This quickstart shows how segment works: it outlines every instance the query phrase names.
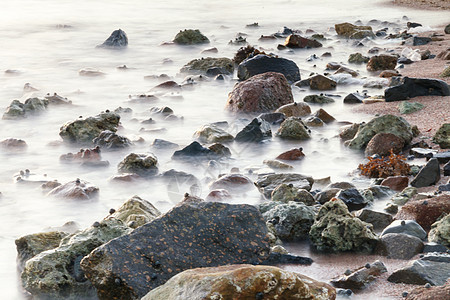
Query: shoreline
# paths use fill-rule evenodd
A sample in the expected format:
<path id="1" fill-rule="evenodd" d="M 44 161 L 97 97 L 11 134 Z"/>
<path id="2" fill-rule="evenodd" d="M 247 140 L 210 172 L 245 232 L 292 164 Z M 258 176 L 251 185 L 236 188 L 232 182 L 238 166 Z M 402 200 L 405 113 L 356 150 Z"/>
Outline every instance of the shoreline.
<path id="1" fill-rule="evenodd" d="M 433 11 L 440 10 L 450 10 L 450 2 L 446 0 L 390 0 L 385 3 L 389 6 L 404 7 L 416 9 L 433 10 Z"/>

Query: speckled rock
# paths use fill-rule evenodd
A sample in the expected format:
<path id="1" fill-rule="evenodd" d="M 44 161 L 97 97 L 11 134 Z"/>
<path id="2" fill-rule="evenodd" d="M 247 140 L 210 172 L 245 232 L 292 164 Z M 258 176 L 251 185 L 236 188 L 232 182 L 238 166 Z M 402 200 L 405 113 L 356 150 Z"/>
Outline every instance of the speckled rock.
<path id="1" fill-rule="evenodd" d="M 361 31 L 368 31 L 372 32 L 372 27 L 370 26 L 360 26 L 354 25 L 350 23 L 341 23 L 339 24 L 335 24 L 335 29 L 337 34 L 344 37 L 351 38 L 356 34 Z"/>
<path id="2" fill-rule="evenodd" d="M 391 149 L 397 155 L 403 148 L 405 143 L 403 139 L 392 133 L 380 132 L 373 136 L 368 143 L 365 150 L 365 156 L 371 156 L 377 154 L 384 157 L 390 155 Z"/>
<path id="3" fill-rule="evenodd" d="M 215 268 L 208 268 L 196 269 L 185 271 L 175 276 L 162 286 L 155 289 L 146 295 L 142 300 L 156 300 L 160 299 L 183 300 L 188 299 L 192 300 L 215 299 L 261 299 L 265 298 L 270 299 L 293 299 L 332 300 L 336 298 L 336 292 L 333 287 L 297 273 L 283 270 L 279 268 L 271 266 L 232 265 L 230 266 L 222 266 Z"/>
<path id="4" fill-rule="evenodd" d="M 386 186 L 395 191 L 401 191 L 407 187 L 408 187 L 409 182 L 409 178 L 406 176 L 390 176 L 386 178 L 381 182 L 382 187 L 383 186 Z"/>
<path id="5" fill-rule="evenodd" d="M 139 154 L 131 153 L 124 158 L 118 165 L 118 171 L 122 173 L 133 173 L 144 177 L 154 175 L 158 172 L 157 163 L 158 163 L 157 159 L 154 155 L 150 154 Z"/>
<path id="6" fill-rule="evenodd" d="M 189 29 L 182 31 L 180 31 L 175 37 L 173 41 L 177 44 L 182 45 L 187 45 L 200 44 L 209 43 L 209 39 L 201 33 L 198 29 L 195 30 Z"/>
<path id="7" fill-rule="evenodd" d="M 122 136 L 117 135 L 116 133 L 109 130 L 105 130 L 100 133 L 97 137 L 93 139 L 93 144 L 102 148 L 103 149 L 117 149 L 126 148 L 132 145 L 131 141 L 127 138 Z"/>
<path id="8" fill-rule="evenodd" d="M 312 90 L 322 90 L 320 91 L 328 90 L 332 90 L 336 88 L 337 84 L 335 81 L 327 77 L 320 74 L 318 74 L 314 76 L 309 78 L 309 85 Z"/>
<path id="9" fill-rule="evenodd" d="M 30 115 L 34 115 L 46 110 L 48 104 L 48 100 L 44 99 L 34 98 L 28 98 L 23 104 L 18 100 L 13 100 L 9 106 L 7 107 L 5 112 L 2 118 L 6 120 L 17 119 L 25 118 Z"/>
<path id="10" fill-rule="evenodd" d="M 253 76 L 264 73 L 269 72 L 275 72 L 283 74 L 287 81 L 291 83 L 300 80 L 300 72 L 298 67 L 294 61 L 282 58 L 260 54 L 253 57 L 246 59 L 238 65 L 238 70 L 237 75 L 240 80 L 245 80 Z"/>
<path id="11" fill-rule="evenodd" d="M 407 260 L 422 252 L 424 246 L 422 240 L 414 236 L 409 235 L 401 233 L 390 233 L 384 235 L 381 237 L 376 249 L 377 254 L 386 256 L 393 259 L 400 259 Z"/>
<path id="12" fill-rule="evenodd" d="M 412 220 L 394 220 L 389 226 L 384 229 L 380 235 L 381 237 L 387 234 L 392 233 L 401 233 L 413 236 L 418 238 L 422 240 L 426 240 L 427 234 L 425 231 L 416 221 Z"/>
<path id="13" fill-rule="evenodd" d="M 196 59 L 192 60 L 181 68 L 180 71 L 181 73 L 198 74 L 206 74 L 209 69 L 215 68 L 219 68 L 222 74 L 232 74 L 234 70 L 234 65 L 231 59 L 223 57 L 224 58 L 216 58 L 208 57 L 206 58 Z"/>
<path id="14" fill-rule="evenodd" d="M 275 110 L 283 105 L 294 102 L 291 88 L 286 79 L 282 74 L 273 72 L 269 72 L 256 75 L 248 79 L 235 85 L 233 89 L 229 94 L 226 109 L 235 112 L 241 112 L 245 113 L 252 112 L 266 112 Z"/>
<path id="15" fill-rule="evenodd" d="M 439 243 L 445 246 L 450 248 L 450 214 L 446 214 L 443 218 L 432 224 L 431 229 L 429 233 L 429 240 L 433 242 Z"/>
<path id="16" fill-rule="evenodd" d="M 323 104 L 336 102 L 332 98 L 322 95 L 308 95 L 303 98 L 304 103 L 305 102 L 310 103 Z"/>
<path id="17" fill-rule="evenodd" d="M 423 286 L 417 287 L 410 292 L 408 294 L 406 298 L 404 299 L 409 300 L 446 300 L 449 298 L 450 294 L 450 281 L 448 281 L 442 286 L 433 286 L 429 287 L 427 286 Z M 449 27 L 449 34 L 450 32 L 450 25 Z"/>
<path id="18" fill-rule="evenodd" d="M 75 121 L 66 123 L 60 128 L 60 132 L 59 134 L 64 141 L 75 143 L 87 144 L 91 145 L 94 138 L 96 138 L 102 131 L 107 130 L 114 132 L 116 132 L 120 121 L 120 116 L 117 114 L 109 112 L 105 112 L 93 117 L 89 117 L 85 119 L 81 118 Z"/>
<path id="19" fill-rule="evenodd" d="M 76 179 L 76 180 L 60 185 L 49 191 L 47 195 L 52 196 L 61 197 L 59 198 L 75 199 L 86 200 L 95 198 L 98 196 L 99 188 L 84 180 Z"/>
<path id="20" fill-rule="evenodd" d="M 450 148 L 450 123 L 445 123 L 440 127 L 436 133 L 433 138 L 433 142 L 440 145 L 439 146 L 443 149 L 446 149 Z"/>
<path id="21" fill-rule="evenodd" d="M 229 264 L 253 263 L 257 264 L 268 258 L 270 249 L 267 234 L 267 228 L 261 215 L 257 209 L 250 205 L 233 205 L 214 202 L 198 202 L 196 203 L 185 203 L 174 208 L 159 218 L 136 229 L 132 233 L 113 240 L 97 248 L 82 260 L 81 266 L 87 277 L 97 289 L 99 299 L 139 299 L 145 295 L 151 290 L 163 284 L 176 274 L 189 269 L 200 267 L 212 267 Z"/>
<path id="22" fill-rule="evenodd" d="M 398 106 L 398 108 L 401 114 L 410 114 L 419 111 L 425 107 L 423 104 L 416 102 L 412 102 L 402 101 Z"/>
<path id="23" fill-rule="evenodd" d="M 309 105 L 305 103 L 301 102 L 297 103 L 298 102 L 296 102 L 292 103 L 286 104 L 280 107 L 276 110 L 276 113 L 282 113 L 287 117 L 303 117 L 308 115 L 311 113 L 311 109 Z"/>
<path id="24" fill-rule="evenodd" d="M 286 184 L 291 184 L 295 187 L 301 189 L 306 189 L 307 191 L 311 190 L 312 185 L 314 181 L 312 177 L 294 173 L 279 173 L 277 174 L 273 174 L 263 175 L 259 176 L 255 183 L 260 192 L 268 199 L 270 199 L 272 194 L 273 190 L 281 184 L 285 183 Z"/>
<path id="25" fill-rule="evenodd" d="M 289 150 L 282 153 L 276 157 L 276 159 L 285 160 L 299 160 L 306 156 L 305 155 L 302 151 L 304 150 L 301 148 L 296 148 Z"/>
<path id="26" fill-rule="evenodd" d="M 255 118 L 239 132 L 237 134 L 234 141 L 241 142 L 259 142 L 265 139 L 272 137 L 272 133 L 270 124 L 266 121 L 258 117 L 259 118 Z"/>
<path id="27" fill-rule="evenodd" d="M 301 140 L 309 139 L 310 137 L 308 130 L 302 121 L 302 120 L 296 117 L 288 117 L 280 126 L 280 127 L 277 132 L 277 136 L 284 139 Z"/>
<path id="28" fill-rule="evenodd" d="M 213 124 L 209 124 L 203 126 L 198 130 L 194 133 L 194 137 L 198 139 L 201 143 L 207 143 L 226 142 L 231 141 L 233 140 L 233 136 L 221 128 Z"/>
<path id="29" fill-rule="evenodd" d="M 287 203 L 291 201 L 296 202 L 301 202 L 307 205 L 314 205 L 315 203 L 314 197 L 306 190 L 295 187 L 291 184 L 287 184 L 283 183 L 276 187 L 273 191 L 271 195 L 271 201 L 279 201 L 285 203 Z"/>
<path id="30" fill-rule="evenodd" d="M 419 172 L 413 179 L 410 184 L 414 187 L 419 188 L 428 186 L 436 184 L 440 179 L 440 168 L 439 163 L 437 158 L 431 158 L 426 164 L 426 165 L 421 168 Z"/>
<path id="31" fill-rule="evenodd" d="M 386 102 L 399 101 L 403 100 L 407 100 L 414 97 L 421 96 L 450 96 L 450 89 L 446 82 L 441 80 L 433 79 L 420 78 L 416 78 L 402 77 L 399 82 L 398 85 L 385 89 L 385 94 L 384 92 Z"/>
<path id="32" fill-rule="evenodd" d="M 114 31 L 113 31 L 109 37 L 102 44 L 97 46 L 97 47 L 102 48 L 122 48 L 127 47 L 128 43 L 128 38 L 126 34 L 123 30 L 119 29 Z"/>
<path id="33" fill-rule="evenodd" d="M 400 192 L 396 194 L 391 198 L 391 202 L 392 202 L 397 205 L 403 205 L 406 203 L 414 196 L 418 193 L 417 189 L 414 187 L 407 187 Z"/>
<path id="34" fill-rule="evenodd" d="M 364 208 L 364 209 L 357 211 L 354 212 L 355 216 L 364 222 L 372 224 L 374 229 L 377 230 L 383 229 L 387 227 L 388 225 L 392 223 L 393 219 L 393 217 L 389 214 L 372 210 L 370 209 Z"/>
<path id="35" fill-rule="evenodd" d="M 153 220 L 162 214 L 157 208 L 156 208 L 148 201 L 141 198 L 136 195 L 124 202 L 120 208 L 119 208 L 113 213 L 109 216 L 121 220 L 125 224 L 132 228 L 136 228 L 145 224 Z"/>
<path id="36" fill-rule="evenodd" d="M 349 55 L 348 60 L 349 63 L 361 64 L 366 63 L 370 60 L 370 58 L 366 56 L 364 56 L 360 53 L 354 53 Z"/>
<path id="37" fill-rule="evenodd" d="M 296 34 L 292 34 L 287 37 L 285 41 L 284 46 L 291 48 L 316 48 L 323 47 L 321 43 L 314 39 L 309 39 Z"/>
<path id="38" fill-rule="evenodd" d="M 336 287 L 341 288 L 355 290 L 361 290 L 365 288 L 374 281 L 378 277 L 383 273 L 387 272 L 387 269 L 381 261 L 377 261 L 367 266 L 363 266 L 355 270 L 349 272 L 352 272 L 347 275 L 343 275 L 331 281 L 332 285 Z"/>
<path id="39" fill-rule="evenodd" d="M 350 214 L 344 202 L 340 200 L 334 199 L 324 204 L 320 209 L 311 228 L 309 235 L 312 243 L 319 251 L 330 252 L 355 251 L 372 252 L 377 242 L 377 237 L 372 229 L 372 225 L 364 222 Z"/>
<path id="40" fill-rule="evenodd" d="M 379 117 L 374 118 L 366 124 L 360 126 L 358 131 L 355 137 L 349 142 L 349 147 L 353 149 L 364 149 L 372 138 L 378 133 L 391 133 L 403 139 L 407 145 L 410 143 L 413 137 L 412 127 L 406 120 L 401 117 L 396 116 L 387 114 Z"/>
<path id="41" fill-rule="evenodd" d="M 397 64 L 397 57 L 395 56 L 383 54 L 371 57 L 366 67 L 368 71 L 377 71 L 390 70 L 394 70 Z"/>
<path id="42" fill-rule="evenodd" d="M 21 276 L 23 287 L 34 296 L 39 298 L 56 299 L 77 299 L 95 296 L 95 290 L 80 268 L 80 262 L 83 257 L 88 254 L 95 248 L 114 238 L 118 237 L 131 232 L 131 228 L 123 225 L 122 221 L 115 219 L 105 219 L 84 230 L 68 236 L 63 239 L 58 248 L 42 252 L 28 261 L 27 262 Z"/>

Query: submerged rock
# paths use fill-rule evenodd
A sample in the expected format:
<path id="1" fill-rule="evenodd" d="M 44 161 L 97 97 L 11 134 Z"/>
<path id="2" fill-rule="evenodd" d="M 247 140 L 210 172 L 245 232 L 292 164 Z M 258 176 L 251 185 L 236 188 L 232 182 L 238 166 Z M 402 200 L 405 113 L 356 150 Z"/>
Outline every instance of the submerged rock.
<path id="1" fill-rule="evenodd" d="M 124 158 L 118 165 L 118 171 L 122 173 L 133 173 L 144 177 L 154 175 L 158 172 L 157 163 L 158 163 L 157 159 L 154 155 L 150 154 L 139 154 L 131 153 Z"/>
<path id="2" fill-rule="evenodd" d="M 103 44 L 97 46 L 97 47 L 104 48 L 122 48 L 127 47 L 128 43 L 128 38 L 126 34 L 123 30 L 119 29 L 114 31 L 113 31 L 109 37 L 103 43 Z"/>
<path id="3" fill-rule="evenodd" d="M 192 300 L 215 299 L 228 299 L 229 296 L 235 299 L 328 299 L 336 299 L 336 292 L 334 288 L 326 284 L 294 272 L 286 271 L 276 267 L 270 266 L 234 265 L 211 268 L 206 268 L 187 270 L 173 277 L 165 284 L 153 290 L 141 299 L 144 300 L 151 300 L 162 299 L 181 300 L 188 299 Z"/>
<path id="4" fill-rule="evenodd" d="M 354 53 L 349 55 L 348 60 L 349 63 L 361 64 L 366 63 L 370 60 L 370 58 L 366 56 L 364 56 L 360 53 Z"/>
<path id="5" fill-rule="evenodd" d="M 264 73 L 271 72 L 275 72 L 283 74 L 287 81 L 291 83 L 300 80 L 300 72 L 298 67 L 295 62 L 284 58 L 276 57 L 260 54 L 250 58 L 249 58 L 240 63 L 238 67 L 238 77 L 240 80 L 244 80 L 248 79 L 253 76 Z"/>
<path id="6" fill-rule="evenodd" d="M 354 25 L 350 23 L 340 23 L 334 25 L 337 34 L 340 36 L 345 36 L 343 37 L 351 38 L 355 37 L 356 39 L 355 34 L 356 34 L 362 31 L 368 31 L 372 32 L 372 27 L 370 26 L 360 26 Z"/>
<path id="7" fill-rule="evenodd" d="M 303 148 L 296 148 L 289 150 L 282 153 L 276 157 L 276 159 L 283 160 L 299 160 L 306 156 L 305 155 L 302 151 L 303 151 Z"/>
<path id="8" fill-rule="evenodd" d="M 327 103 L 331 103 L 336 102 L 332 98 L 325 96 L 321 94 L 322 95 L 309 95 L 304 97 L 303 101 L 309 103 L 323 104 Z"/>
<path id="9" fill-rule="evenodd" d="M 195 30 L 189 29 L 182 31 L 180 31 L 175 37 L 173 41 L 177 44 L 182 45 L 189 45 L 200 44 L 209 43 L 209 39 L 201 33 L 198 29 Z"/>
<path id="10" fill-rule="evenodd" d="M 291 48 L 316 48 L 323 47 L 321 43 L 314 39 L 309 39 L 296 34 L 292 34 L 287 37 L 285 41 L 284 46 Z"/>
<path id="11" fill-rule="evenodd" d="M 136 228 L 154 220 L 156 218 L 161 215 L 161 212 L 156 208 L 148 201 L 141 198 L 136 195 L 126 201 L 122 206 L 109 216 L 121 220 L 125 224 L 132 228 Z"/>
<path id="12" fill-rule="evenodd" d="M 214 159 L 218 158 L 217 154 L 213 151 L 209 149 L 204 147 L 200 144 L 198 142 L 194 141 L 189 145 L 182 149 L 174 152 L 173 156 L 172 154 L 172 159 L 193 159 L 191 158 L 198 159 Z"/>
<path id="13" fill-rule="evenodd" d="M 416 97 L 421 96 L 450 96 L 450 89 L 445 81 L 434 79 L 416 78 L 402 77 L 398 85 L 385 89 L 385 98 L 386 102 L 405 100 Z"/>
<path id="14" fill-rule="evenodd" d="M 207 74 L 208 70 L 210 70 L 214 68 L 218 68 L 220 74 L 232 74 L 234 70 L 234 65 L 231 59 L 227 58 L 216 58 L 208 57 L 206 58 L 196 59 L 192 60 L 181 68 L 180 72 L 184 73 L 197 74 Z"/>
<path id="15" fill-rule="evenodd" d="M 213 124 L 203 125 L 199 130 L 194 133 L 194 137 L 198 139 L 200 142 L 204 143 L 208 143 L 227 142 L 231 141 L 234 139 L 232 135 L 227 132 L 219 127 Z"/>
<path id="16" fill-rule="evenodd" d="M 308 115 L 311 114 L 311 109 L 308 104 L 301 102 L 296 102 L 292 103 L 286 104 L 280 107 L 276 110 L 276 113 L 282 113 L 287 117 L 303 117 Z"/>
<path id="17" fill-rule="evenodd" d="M 93 144 L 102 148 L 107 149 L 115 149 L 126 148 L 132 145 L 131 141 L 127 138 L 122 136 L 117 135 L 116 133 L 109 130 L 105 130 L 100 133 L 97 137 L 93 139 Z"/>
<path id="18" fill-rule="evenodd" d="M 273 190 L 281 184 L 285 183 L 286 184 L 291 184 L 295 187 L 300 189 L 304 189 L 308 191 L 311 190 L 312 185 L 314 181 L 312 177 L 294 173 L 280 173 L 278 174 L 271 174 L 259 176 L 255 183 L 256 186 L 263 195 L 268 199 L 270 199 L 272 194 Z"/>
<path id="19" fill-rule="evenodd" d="M 280 126 L 280 127 L 277 132 L 277 136 L 284 139 L 302 140 L 309 139 L 310 135 L 307 128 L 304 124 L 301 119 L 294 117 L 290 117 L 284 121 Z"/>
<path id="20" fill-rule="evenodd" d="M 7 107 L 5 112 L 2 118 L 6 120 L 19 119 L 24 118 L 30 115 L 34 115 L 46 110 L 48 105 L 48 100 L 44 99 L 34 98 L 28 98 L 23 104 L 18 100 L 13 100 L 9 106 Z"/>
<path id="21" fill-rule="evenodd" d="M 272 133 L 270 124 L 266 121 L 258 117 L 259 118 L 255 118 L 239 132 L 237 134 L 234 141 L 243 142 L 259 142 L 265 139 L 272 137 Z"/>
<path id="22" fill-rule="evenodd" d="M 87 200 L 95 198 L 98 196 L 99 188 L 95 186 L 84 180 L 77 179 L 56 187 L 50 191 L 47 195 L 70 199 L 76 199 Z"/>
<path id="23" fill-rule="evenodd" d="M 27 148 L 27 144 L 24 140 L 20 139 L 13 138 L 10 138 L 0 141 L 0 148 L 13 151 L 17 151 L 24 150 Z"/>
<path id="24" fill-rule="evenodd" d="M 387 272 L 387 269 L 384 264 L 380 261 L 375 261 L 374 263 L 368 264 L 350 272 L 350 274 L 345 274 L 336 279 L 333 279 L 331 282 L 333 286 L 340 288 L 355 290 L 359 290 L 364 289 L 383 273 Z"/>

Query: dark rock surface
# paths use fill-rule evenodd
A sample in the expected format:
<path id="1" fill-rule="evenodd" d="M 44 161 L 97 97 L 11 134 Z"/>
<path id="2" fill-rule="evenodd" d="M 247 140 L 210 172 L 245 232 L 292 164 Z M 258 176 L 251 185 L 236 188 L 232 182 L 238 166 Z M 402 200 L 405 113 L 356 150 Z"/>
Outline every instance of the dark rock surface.
<path id="1" fill-rule="evenodd" d="M 194 158 L 201 159 L 212 159 L 217 158 L 217 154 L 213 151 L 209 149 L 204 147 L 200 144 L 198 142 L 194 141 L 189 145 L 182 149 L 174 152 L 172 159 L 190 159 Z"/>
<path id="2" fill-rule="evenodd" d="M 347 206 L 349 210 L 349 211 L 358 210 L 363 208 L 369 204 L 369 203 L 360 193 L 357 189 L 353 188 L 352 188 L 341 190 L 338 194 L 337 192 L 336 198 L 337 198 L 343 201 Z"/>
<path id="3" fill-rule="evenodd" d="M 394 70 L 397 64 L 397 57 L 395 56 L 383 54 L 382 55 L 372 56 L 367 64 L 367 71 L 371 71 Z"/>
<path id="4" fill-rule="evenodd" d="M 189 29 L 182 31 L 180 31 L 175 37 L 173 41 L 177 44 L 182 45 L 189 45 L 200 44 L 209 43 L 209 39 L 201 33 L 198 29 L 195 30 Z"/>
<path id="5" fill-rule="evenodd" d="M 424 246 L 422 240 L 414 236 L 409 235 L 401 233 L 390 233 L 384 235 L 381 237 L 376 249 L 376 253 L 386 256 L 393 259 L 400 259 L 407 260 L 412 258 L 417 254 L 422 252 Z"/>
<path id="6" fill-rule="evenodd" d="M 13 100 L 9 106 L 7 107 L 5 112 L 3 115 L 2 119 L 8 120 L 19 119 L 25 118 L 31 115 L 36 115 L 47 109 L 48 104 L 48 100 L 44 99 L 34 98 L 28 98 L 23 104 L 18 100 Z"/>
<path id="7" fill-rule="evenodd" d="M 412 220 L 397 220 L 393 222 L 387 227 L 386 227 L 380 235 L 381 237 L 387 234 L 394 233 L 401 233 L 413 236 L 418 238 L 422 240 L 426 240 L 427 234 L 425 231 L 416 221 Z"/>
<path id="8" fill-rule="evenodd" d="M 300 80 L 300 72 L 298 67 L 295 62 L 284 58 L 275 57 L 259 54 L 254 57 L 247 59 L 240 63 L 238 67 L 238 71 L 237 75 L 240 80 L 245 80 L 255 75 L 264 73 L 269 72 L 275 72 L 280 73 L 284 75 L 288 82 L 292 83 Z"/>
<path id="9" fill-rule="evenodd" d="M 109 37 L 102 44 L 97 46 L 97 47 L 102 48 L 122 48 L 127 47 L 128 43 L 128 38 L 126 34 L 123 30 L 119 29 L 114 31 L 113 31 Z"/>
<path id="10" fill-rule="evenodd" d="M 386 186 L 395 191 L 401 191 L 407 187 L 409 183 L 409 178 L 406 176 L 390 176 L 386 178 L 381 182 L 381 186 Z"/>
<path id="11" fill-rule="evenodd" d="M 449 87 L 446 82 L 437 79 L 415 78 L 404 77 L 400 80 L 400 84 L 386 89 L 385 92 L 385 98 L 386 102 L 399 101 L 403 100 L 407 100 L 414 97 L 423 96 L 450 96 L 450 91 Z"/>
<path id="12" fill-rule="evenodd" d="M 436 184 L 439 181 L 440 177 L 440 168 L 438 160 L 435 158 L 431 158 L 427 163 L 419 172 L 410 183 L 411 185 L 412 186 L 417 188 L 424 187 Z"/>
<path id="13" fill-rule="evenodd" d="M 270 124 L 266 121 L 260 118 L 255 118 L 239 132 L 237 134 L 234 141 L 243 142 L 259 142 L 272 136 L 271 128 Z"/>
<path id="14" fill-rule="evenodd" d="M 101 148 L 106 149 L 116 149 L 125 148 L 131 146 L 131 142 L 128 138 L 121 136 L 117 135 L 116 133 L 109 130 L 104 130 L 106 131 L 103 131 L 95 138 L 93 140 L 94 145 L 100 146 Z"/>
<path id="15" fill-rule="evenodd" d="M 363 102 L 364 98 L 364 96 L 359 93 L 350 93 L 344 98 L 343 102 L 346 104 L 358 104 Z"/>
<path id="16" fill-rule="evenodd" d="M 379 276 L 383 273 L 387 272 L 387 269 L 381 261 L 375 261 L 374 263 L 363 266 L 353 271 L 348 275 L 343 275 L 338 278 L 331 281 L 332 285 L 336 287 L 354 290 L 360 290 L 365 288 L 371 283 Z"/>
<path id="17" fill-rule="evenodd" d="M 383 229 L 387 227 L 388 225 L 392 223 L 393 219 L 393 217 L 389 214 L 368 209 L 365 209 L 367 208 L 354 212 L 356 217 L 367 223 L 368 223 L 372 224 L 374 229 L 377 230 Z"/>
<path id="18" fill-rule="evenodd" d="M 291 48 L 316 48 L 323 47 L 321 43 L 314 39 L 309 39 L 296 34 L 292 34 L 287 37 L 285 41 L 284 46 Z"/>

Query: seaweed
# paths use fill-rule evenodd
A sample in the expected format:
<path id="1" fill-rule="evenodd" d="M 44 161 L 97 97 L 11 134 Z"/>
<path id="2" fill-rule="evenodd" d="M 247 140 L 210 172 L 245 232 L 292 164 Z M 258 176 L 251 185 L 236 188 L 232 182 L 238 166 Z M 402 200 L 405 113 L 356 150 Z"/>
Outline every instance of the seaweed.
<path id="1" fill-rule="evenodd" d="M 394 154 L 392 148 L 390 151 L 390 155 L 386 157 L 376 158 L 368 157 L 369 162 L 365 164 L 360 164 L 357 168 L 361 170 L 361 174 L 373 178 L 385 178 L 391 176 L 402 176 L 410 174 L 410 166 L 405 162 L 406 158 L 402 155 L 398 155 Z"/>

